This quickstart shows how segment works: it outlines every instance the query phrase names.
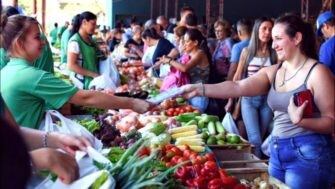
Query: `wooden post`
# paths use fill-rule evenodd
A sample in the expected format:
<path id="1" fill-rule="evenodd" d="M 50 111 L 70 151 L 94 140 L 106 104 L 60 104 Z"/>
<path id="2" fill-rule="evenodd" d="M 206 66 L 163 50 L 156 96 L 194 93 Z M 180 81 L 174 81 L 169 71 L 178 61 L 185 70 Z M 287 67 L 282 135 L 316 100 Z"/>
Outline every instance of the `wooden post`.
<path id="1" fill-rule="evenodd" d="M 33 0 L 33 14 L 35 14 L 36 16 L 37 10 L 37 0 Z"/>
<path id="2" fill-rule="evenodd" d="M 45 31 L 45 17 L 46 5 L 46 1 L 44 0 L 42 0 L 42 29 L 44 33 Z"/>
<path id="3" fill-rule="evenodd" d="M 168 0 L 165 0 L 165 17 L 168 18 L 169 18 L 169 5 Z"/>
<path id="4" fill-rule="evenodd" d="M 178 3 L 179 5 L 178 0 L 175 0 L 175 7 L 174 5 L 175 9 L 175 13 L 174 14 L 177 21 L 178 18 Z"/>
<path id="5" fill-rule="evenodd" d="M 154 0 L 151 0 L 150 3 L 150 18 L 153 19 L 154 5 Z"/>
<path id="6" fill-rule="evenodd" d="M 210 8 L 211 0 L 206 0 L 206 25 L 209 26 L 210 24 L 210 18 L 211 20 L 210 15 Z"/>
<path id="7" fill-rule="evenodd" d="M 224 0 L 219 0 L 219 18 L 222 19 L 223 19 L 224 7 Z"/>

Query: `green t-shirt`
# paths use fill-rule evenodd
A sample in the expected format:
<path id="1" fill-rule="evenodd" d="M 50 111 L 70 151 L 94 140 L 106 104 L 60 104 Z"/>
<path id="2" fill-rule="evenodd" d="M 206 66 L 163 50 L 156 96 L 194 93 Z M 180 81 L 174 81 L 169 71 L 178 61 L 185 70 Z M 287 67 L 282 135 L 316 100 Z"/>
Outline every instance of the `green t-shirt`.
<path id="1" fill-rule="evenodd" d="M 0 71 L 9 61 L 9 56 L 8 58 L 7 53 L 5 49 L 4 48 L 0 48 L 0 62 L 1 60 L 0 65 Z"/>
<path id="2" fill-rule="evenodd" d="M 68 27 L 62 26 L 58 31 L 58 36 L 60 39 L 63 33 L 67 28 Z"/>
<path id="3" fill-rule="evenodd" d="M 46 42 L 43 48 L 40 56 L 35 61 L 33 65 L 35 67 L 48 72 L 54 73 L 54 63 L 52 55 L 52 52 L 49 43 L 44 35 L 41 36 Z M 0 70 L 9 62 L 9 58 L 5 49 L 1 48 L 0 49 L 0 60 L 1 58 Z"/>
<path id="4" fill-rule="evenodd" d="M 61 37 L 61 63 L 67 63 L 67 52 L 68 42 L 70 38 L 70 30 L 68 29 L 66 29 L 63 33 Z"/>
<path id="5" fill-rule="evenodd" d="M 51 44 L 56 43 L 57 39 L 58 32 L 58 28 L 55 28 L 51 30 L 50 34 L 49 34 L 51 38 L 51 43 L 53 43 Z"/>
<path id="6" fill-rule="evenodd" d="M 6 67 L 1 70 L 1 90 L 2 96 L 7 106 L 18 124 L 25 127 L 38 128 L 44 116 L 47 104 L 51 106 L 54 109 L 58 109 L 64 105 L 78 90 L 77 88 L 55 77 L 52 73 L 41 70 L 34 67 L 28 62 L 26 60 L 18 58 L 11 58 Z"/>

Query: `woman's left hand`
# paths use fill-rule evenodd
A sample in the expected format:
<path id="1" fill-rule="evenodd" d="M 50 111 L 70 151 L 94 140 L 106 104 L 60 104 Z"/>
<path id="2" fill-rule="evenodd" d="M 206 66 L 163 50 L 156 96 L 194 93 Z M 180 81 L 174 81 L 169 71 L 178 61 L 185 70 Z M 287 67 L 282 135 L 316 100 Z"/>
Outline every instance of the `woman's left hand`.
<path id="1" fill-rule="evenodd" d="M 307 106 L 308 101 L 306 101 L 300 106 L 296 106 L 294 102 L 293 97 L 291 97 L 290 102 L 288 108 L 288 113 L 292 123 L 295 125 L 296 125 L 302 120 L 304 111 L 306 106 Z"/>
<path id="2" fill-rule="evenodd" d="M 63 150 L 72 155 L 75 155 L 75 151 L 79 150 L 84 151 L 86 151 L 87 146 L 91 146 L 91 144 L 86 138 L 82 137 L 74 136 L 66 134 L 55 132 L 52 133 L 50 133 L 48 142 L 50 147 L 59 148 Z"/>

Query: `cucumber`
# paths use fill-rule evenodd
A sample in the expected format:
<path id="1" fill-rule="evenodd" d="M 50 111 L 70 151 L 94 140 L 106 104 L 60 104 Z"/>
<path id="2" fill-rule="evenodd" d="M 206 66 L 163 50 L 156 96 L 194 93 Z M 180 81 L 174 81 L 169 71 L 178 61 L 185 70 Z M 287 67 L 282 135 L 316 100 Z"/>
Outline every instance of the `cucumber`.
<path id="1" fill-rule="evenodd" d="M 201 129 L 205 128 L 205 122 L 201 120 L 198 122 L 198 128 Z"/>
<path id="2" fill-rule="evenodd" d="M 197 121 L 195 120 L 191 120 L 184 125 L 186 126 L 193 125 L 197 125 Z"/>
<path id="3" fill-rule="evenodd" d="M 213 122 L 209 122 L 207 127 L 210 135 L 216 135 L 215 123 Z"/>
<path id="4" fill-rule="evenodd" d="M 218 133 L 225 133 L 225 130 L 221 122 L 219 121 L 217 121 L 215 122 L 216 130 Z"/>

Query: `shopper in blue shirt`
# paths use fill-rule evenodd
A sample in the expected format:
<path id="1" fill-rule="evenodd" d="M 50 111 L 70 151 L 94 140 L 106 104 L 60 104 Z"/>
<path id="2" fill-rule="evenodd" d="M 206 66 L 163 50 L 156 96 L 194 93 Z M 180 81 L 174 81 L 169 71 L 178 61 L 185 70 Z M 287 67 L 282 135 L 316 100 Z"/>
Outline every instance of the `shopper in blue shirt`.
<path id="1" fill-rule="evenodd" d="M 327 40 L 321 45 L 320 49 L 319 54 L 319 61 L 323 64 L 330 68 L 333 74 L 335 74 L 335 18 L 334 14 L 330 11 L 326 11 L 318 16 L 317 21 L 317 35 L 322 36 Z"/>
<path id="2" fill-rule="evenodd" d="M 230 66 L 228 75 L 227 80 L 232 80 L 237 68 L 238 63 L 240 58 L 241 53 L 243 48 L 247 47 L 249 44 L 250 39 L 253 25 L 251 21 L 246 19 L 242 19 L 237 22 L 237 31 L 240 42 L 237 43 L 233 45 L 231 53 L 231 57 L 230 60 L 231 64 Z"/>

